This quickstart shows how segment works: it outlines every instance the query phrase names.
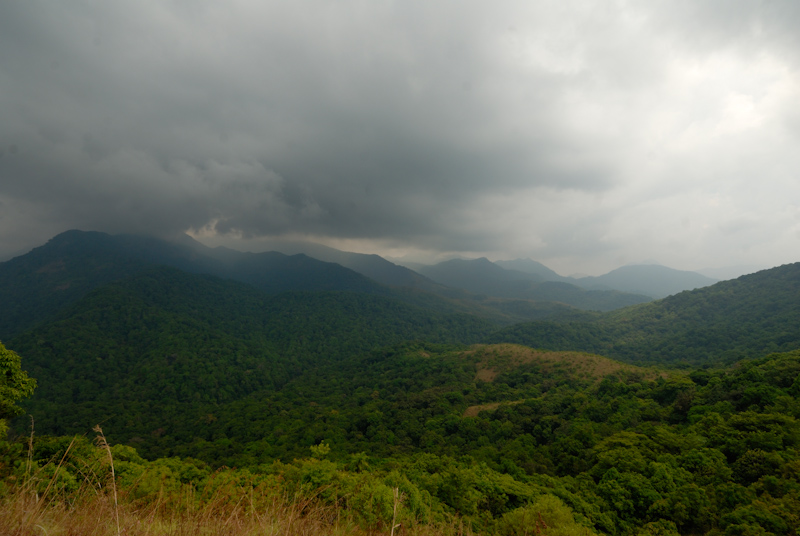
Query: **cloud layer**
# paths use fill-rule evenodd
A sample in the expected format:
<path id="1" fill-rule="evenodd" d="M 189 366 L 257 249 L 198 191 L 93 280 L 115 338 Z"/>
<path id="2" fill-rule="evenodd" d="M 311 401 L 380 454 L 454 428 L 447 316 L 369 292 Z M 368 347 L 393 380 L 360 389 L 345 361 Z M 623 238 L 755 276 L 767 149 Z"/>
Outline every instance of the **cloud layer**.
<path id="1" fill-rule="evenodd" d="M 795 2 L 499 2 L 300 2 L 244 1 L 61 2 L 35 0 L 2 3 L 0 14 L 0 255 L 34 245 L 67 228 L 165 234 L 195 230 L 227 240 L 292 235 L 394 252 L 417 251 L 532 257 L 563 271 L 603 272 L 622 263 L 653 258 L 676 268 L 793 262 L 800 242 L 800 56 L 800 9 Z"/>

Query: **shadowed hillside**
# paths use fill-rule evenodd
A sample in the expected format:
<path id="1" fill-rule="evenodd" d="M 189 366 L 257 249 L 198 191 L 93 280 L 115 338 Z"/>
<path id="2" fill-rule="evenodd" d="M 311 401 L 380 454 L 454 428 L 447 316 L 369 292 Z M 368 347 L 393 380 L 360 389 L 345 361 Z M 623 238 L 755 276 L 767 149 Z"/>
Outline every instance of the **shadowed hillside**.
<path id="1" fill-rule="evenodd" d="M 36 416 L 37 428 L 48 433 L 75 433 L 99 419 L 112 425 L 112 436 L 126 441 L 135 436 L 146 437 L 178 419 L 199 418 L 208 407 L 228 403 L 260 390 L 274 390 L 308 367 L 341 360 L 389 344 L 416 338 L 448 343 L 476 341 L 495 328 L 490 323 L 471 316 L 438 314 L 382 296 L 343 292 L 287 292 L 273 297 L 243 284 L 207 276 L 190 274 L 166 267 L 158 267 L 95 290 L 45 324 L 8 341 L 8 346 L 25 356 L 25 367 L 41 386 L 29 402 L 28 411 Z"/>
<path id="2" fill-rule="evenodd" d="M 692 291 L 686 291 L 658 301 L 614 311 L 586 321 L 557 323 L 545 321 L 520 324 L 506 328 L 490 337 L 488 342 L 511 342 L 555 350 L 576 350 L 592 352 L 631 362 L 656 363 L 687 363 L 730 362 L 755 354 L 793 350 L 800 346 L 800 262 L 759 272 Z"/>
<path id="3" fill-rule="evenodd" d="M 336 264 L 319 261 L 302 255 L 288 256 L 274 252 L 255 254 L 234 252 L 222 259 L 201 254 L 194 248 L 150 237 L 126 235 L 113 236 L 97 232 L 67 231 L 25 255 L 0 264 L 0 302 L 7 305 L 0 309 L 0 337 L 9 338 L 23 330 L 50 317 L 65 306 L 73 303 L 91 290 L 105 284 L 134 274 L 149 266 L 166 265 L 194 273 L 204 273 L 248 283 L 264 291 L 273 293 L 291 290 L 343 290 L 384 294 L 386 290 L 373 281 L 353 271 Z"/>

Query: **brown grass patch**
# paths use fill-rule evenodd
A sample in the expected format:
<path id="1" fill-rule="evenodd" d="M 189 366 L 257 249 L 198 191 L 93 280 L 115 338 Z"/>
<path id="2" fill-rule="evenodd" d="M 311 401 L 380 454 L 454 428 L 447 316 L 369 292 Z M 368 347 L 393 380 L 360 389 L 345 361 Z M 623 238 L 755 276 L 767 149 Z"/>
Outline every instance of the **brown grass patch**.
<path id="1" fill-rule="evenodd" d="M 64 270 L 66 266 L 64 259 L 58 259 L 36 270 L 36 273 L 56 273 Z"/>
<path id="2" fill-rule="evenodd" d="M 516 405 L 525 401 L 523 400 L 519 400 L 517 401 L 513 401 L 497 402 L 478 405 L 471 406 L 466 409 L 463 414 L 463 417 L 477 417 L 481 411 L 494 411 L 502 405 Z"/>
<path id="3" fill-rule="evenodd" d="M 95 491 L 67 498 L 44 497 L 22 491 L 0 498 L 0 536 L 32 536 L 55 535 L 86 536 L 113 536 L 119 534 L 133 536 L 193 536 L 197 535 L 264 536 L 331 536 L 388 534 L 390 529 L 380 530 L 364 528 L 354 521 L 348 512 L 334 505 L 322 504 L 306 498 L 289 499 L 275 495 L 267 500 L 253 490 L 242 489 L 239 499 L 232 502 L 228 497 L 182 508 L 168 507 L 158 501 L 145 504 L 122 497 L 117 506 L 112 495 L 105 491 Z M 438 536 L 470 535 L 471 531 L 457 520 L 448 523 L 403 525 L 394 533 L 399 535 Z"/>
<path id="4" fill-rule="evenodd" d="M 124 501 L 116 508 L 112 497 L 104 493 L 91 497 L 87 496 L 76 502 L 51 501 L 44 505 L 33 495 L 21 495 L 13 497 L 0 505 L 0 535 L 40 536 L 45 534 L 94 535 L 101 536 L 123 534 L 136 536 L 197 535 L 227 534 L 232 535 L 276 535 L 367 534 L 356 525 L 338 519 L 332 508 L 305 508 L 299 503 L 282 504 L 277 502 L 260 509 L 251 508 L 250 497 L 244 496 L 238 504 L 230 505 L 209 504 L 202 508 L 180 511 L 160 508 L 158 504 L 143 506 Z M 115 522 L 119 515 L 119 530 Z"/>
<path id="5" fill-rule="evenodd" d="M 597 381 L 609 375 L 622 371 L 641 371 L 646 377 L 655 377 L 656 373 L 597 355 L 580 352 L 555 352 L 535 349 L 515 344 L 498 344 L 494 345 L 475 345 L 464 354 L 477 357 L 475 380 L 492 382 L 500 373 L 515 369 L 521 365 L 535 362 L 540 364 L 546 373 L 552 372 L 557 369 L 563 370 L 567 375 L 583 377 Z"/>
<path id="6" fill-rule="evenodd" d="M 535 349 L 517 344 L 497 344 L 493 345 L 474 345 L 463 355 L 476 361 L 475 381 L 492 382 L 501 374 L 515 369 L 524 364 L 538 363 L 545 375 L 560 371 L 567 377 L 597 382 L 610 375 L 620 372 L 638 372 L 644 380 L 651 380 L 657 377 L 667 377 L 665 373 L 625 364 L 602 356 L 580 352 L 557 352 Z M 503 404 L 518 404 L 524 401 L 512 401 L 510 402 L 495 402 L 468 407 L 463 414 L 464 417 L 474 417 L 484 410 L 495 410 Z"/>

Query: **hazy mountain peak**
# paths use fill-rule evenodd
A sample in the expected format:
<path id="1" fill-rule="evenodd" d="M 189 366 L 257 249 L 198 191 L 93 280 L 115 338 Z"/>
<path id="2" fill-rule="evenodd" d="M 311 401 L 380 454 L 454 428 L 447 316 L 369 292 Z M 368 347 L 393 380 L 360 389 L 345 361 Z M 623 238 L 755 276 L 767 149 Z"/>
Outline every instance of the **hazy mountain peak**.
<path id="1" fill-rule="evenodd" d="M 679 270 L 656 264 L 628 264 L 600 276 L 577 279 L 576 283 L 587 289 L 613 289 L 622 291 L 642 294 L 656 298 L 661 298 L 684 291 L 704 287 L 716 283 L 717 279 L 707 277 L 695 272 Z"/>
<path id="2" fill-rule="evenodd" d="M 496 261 L 496 265 L 500 266 L 505 269 L 517 271 L 535 275 L 546 281 L 566 281 L 569 279 L 560 275 L 540 262 L 528 258 L 522 259 L 518 258 L 513 260 Z"/>
<path id="3" fill-rule="evenodd" d="M 627 263 L 623 266 L 648 266 L 653 265 L 664 266 L 660 262 L 654 259 L 646 259 L 646 260 L 630 262 Z"/>

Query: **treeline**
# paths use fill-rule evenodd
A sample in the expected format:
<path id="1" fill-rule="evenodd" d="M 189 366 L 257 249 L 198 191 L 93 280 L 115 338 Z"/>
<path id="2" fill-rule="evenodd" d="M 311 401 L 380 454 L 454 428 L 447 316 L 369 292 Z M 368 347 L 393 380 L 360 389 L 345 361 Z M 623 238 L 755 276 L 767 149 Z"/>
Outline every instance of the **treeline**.
<path id="1" fill-rule="evenodd" d="M 98 421 L 108 424 L 113 441 L 128 441 L 135 436 L 157 440 L 161 429 L 198 426 L 200 416 L 216 412 L 218 407 L 262 390 L 273 391 L 309 368 L 339 361 L 389 343 L 418 338 L 441 342 L 476 341 L 494 329 L 489 323 L 468 315 L 435 313 L 381 296 L 344 292 L 315 293 L 297 292 L 269 296 L 246 285 L 161 267 L 97 289 L 63 312 L 53 321 L 10 340 L 8 346 L 24 357 L 24 367 L 41 385 L 33 397 L 24 403 L 27 411 L 35 415 L 43 432 L 58 434 L 75 433 Z"/>

